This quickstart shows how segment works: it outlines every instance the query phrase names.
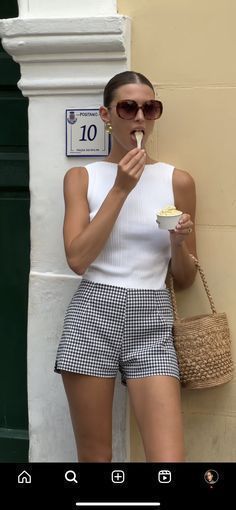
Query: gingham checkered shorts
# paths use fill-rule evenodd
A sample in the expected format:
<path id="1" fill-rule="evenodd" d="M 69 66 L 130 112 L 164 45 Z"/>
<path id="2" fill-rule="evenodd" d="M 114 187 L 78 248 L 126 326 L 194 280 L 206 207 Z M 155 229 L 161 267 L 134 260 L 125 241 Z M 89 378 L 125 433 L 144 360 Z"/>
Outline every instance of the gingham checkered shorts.
<path id="1" fill-rule="evenodd" d="M 55 372 L 66 371 L 100 377 L 115 377 L 120 369 L 122 382 L 126 384 L 126 378 L 138 378 L 156 375 L 167 375 L 179 378 L 178 364 L 172 338 L 173 314 L 171 301 L 168 289 L 158 290 L 134 289 L 119 287 L 82 280 L 70 303 L 65 316 L 62 336 L 58 348 L 55 367 Z"/>

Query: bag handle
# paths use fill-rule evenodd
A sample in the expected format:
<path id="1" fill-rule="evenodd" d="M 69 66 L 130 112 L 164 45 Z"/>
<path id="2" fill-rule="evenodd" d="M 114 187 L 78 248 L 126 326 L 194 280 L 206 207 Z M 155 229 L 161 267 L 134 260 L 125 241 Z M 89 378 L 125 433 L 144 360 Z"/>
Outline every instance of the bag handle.
<path id="1" fill-rule="evenodd" d="M 205 275 L 201 266 L 197 258 L 190 254 L 190 257 L 193 259 L 196 266 L 200 274 L 201 278 L 203 284 L 210 304 L 211 310 L 213 314 L 217 313 L 216 310 L 208 285 L 206 279 Z M 171 297 L 174 315 L 174 319 L 177 321 L 181 321 L 178 312 L 176 297 L 174 288 L 174 284 L 173 277 L 171 273 L 169 273 L 169 281 L 170 285 L 169 286 Z"/>

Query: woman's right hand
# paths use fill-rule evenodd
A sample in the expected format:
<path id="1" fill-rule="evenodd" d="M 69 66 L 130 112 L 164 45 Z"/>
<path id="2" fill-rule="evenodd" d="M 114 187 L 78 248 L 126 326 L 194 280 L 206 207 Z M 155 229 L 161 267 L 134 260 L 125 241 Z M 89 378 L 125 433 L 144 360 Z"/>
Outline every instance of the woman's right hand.
<path id="1" fill-rule="evenodd" d="M 146 162 L 146 152 L 142 149 L 134 148 L 125 155 L 119 163 L 118 166 L 117 175 L 115 180 L 114 187 L 128 194 L 131 192 L 138 182 L 143 172 Z"/>

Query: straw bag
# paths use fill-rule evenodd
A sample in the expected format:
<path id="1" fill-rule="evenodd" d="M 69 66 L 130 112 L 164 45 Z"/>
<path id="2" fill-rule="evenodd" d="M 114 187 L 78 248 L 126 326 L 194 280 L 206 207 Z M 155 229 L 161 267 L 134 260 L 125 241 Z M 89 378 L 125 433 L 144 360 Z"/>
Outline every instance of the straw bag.
<path id="1" fill-rule="evenodd" d="M 217 313 L 202 269 L 197 259 L 193 258 L 198 269 L 209 301 L 212 313 L 204 315 L 200 315 L 187 318 L 179 318 L 173 281 L 173 277 L 170 274 L 169 283 L 174 315 L 174 324 L 173 328 L 174 340 L 174 344 L 178 360 L 180 372 L 180 380 L 183 387 L 191 389 L 198 389 L 211 387 L 220 385 L 229 381 L 233 378 L 233 363 L 232 359 L 230 335 L 227 317 L 225 313 Z"/>

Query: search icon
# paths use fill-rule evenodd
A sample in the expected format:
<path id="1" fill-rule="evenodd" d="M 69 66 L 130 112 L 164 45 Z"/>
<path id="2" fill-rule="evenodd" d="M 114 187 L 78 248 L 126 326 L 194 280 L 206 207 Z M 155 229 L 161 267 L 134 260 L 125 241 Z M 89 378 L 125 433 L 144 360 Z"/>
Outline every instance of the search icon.
<path id="1" fill-rule="evenodd" d="M 76 480 L 76 475 L 75 471 L 71 470 L 69 470 L 65 472 L 65 480 L 69 482 L 73 482 L 78 483 L 77 478 Z"/>

